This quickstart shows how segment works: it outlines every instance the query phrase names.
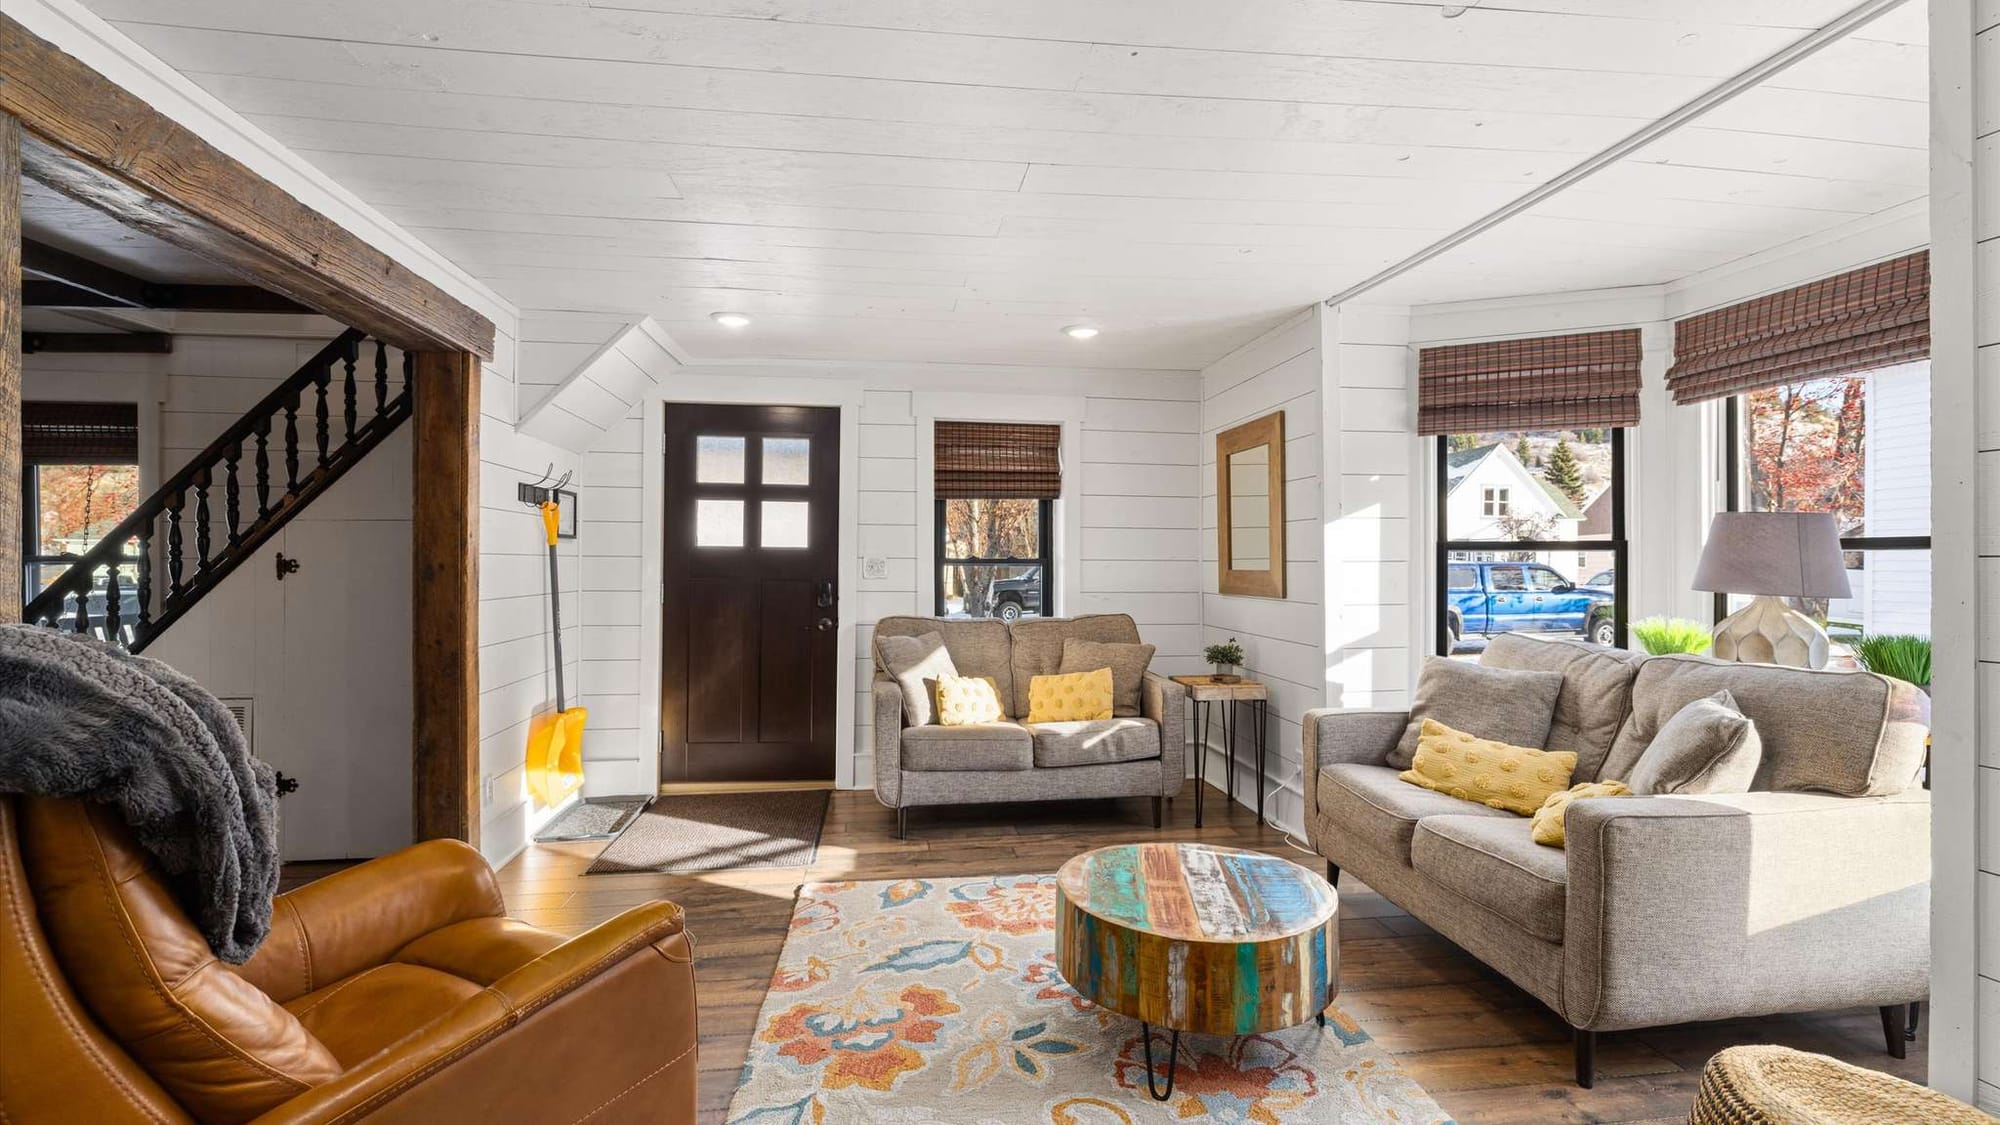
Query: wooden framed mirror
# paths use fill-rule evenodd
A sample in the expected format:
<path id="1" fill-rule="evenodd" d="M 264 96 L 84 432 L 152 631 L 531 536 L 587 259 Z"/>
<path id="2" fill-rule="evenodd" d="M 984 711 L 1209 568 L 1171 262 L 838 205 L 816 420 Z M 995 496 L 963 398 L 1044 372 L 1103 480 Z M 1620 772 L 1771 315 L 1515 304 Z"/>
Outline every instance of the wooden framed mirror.
<path id="1" fill-rule="evenodd" d="M 1285 598 L 1284 424 L 1282 410 L 1218 433 L 1216 440 L 1219 588 L 1220 594 Z"/>

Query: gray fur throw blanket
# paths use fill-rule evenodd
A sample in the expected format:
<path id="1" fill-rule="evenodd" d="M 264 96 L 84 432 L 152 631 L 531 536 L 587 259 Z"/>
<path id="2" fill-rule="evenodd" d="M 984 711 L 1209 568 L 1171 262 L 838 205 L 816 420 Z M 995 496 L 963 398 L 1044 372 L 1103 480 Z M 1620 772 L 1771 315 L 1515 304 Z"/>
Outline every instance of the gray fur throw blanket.
<path id="1" fill-rule="evenodd" d="M 228 709 L 190 678 L 161 663 L 100 641 L 37 626 L 0 625 L 0 792 L 93 801 L 113 807 L 159 866 L 180 903 L 220 959 L 237 965 L 249 960 L 269 930 L 279 873 L 276 778 L 270 766 L 254 758 Z"/>

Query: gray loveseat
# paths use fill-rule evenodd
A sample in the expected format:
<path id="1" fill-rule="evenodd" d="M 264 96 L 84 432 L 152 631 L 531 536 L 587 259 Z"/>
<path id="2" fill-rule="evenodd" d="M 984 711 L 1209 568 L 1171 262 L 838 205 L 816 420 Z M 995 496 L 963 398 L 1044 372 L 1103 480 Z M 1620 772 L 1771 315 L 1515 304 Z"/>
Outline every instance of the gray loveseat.
<path id="1" fill-rule="evenodd" d="M 906 725 L 900 687 L 877 666 L 873 687 L 874 788 L 879 801 L 898 812 L 899 836 L 906 837 L 911 807 L 1000 802 L 1142 796 L 1152 798 L 1155 826 L 1161 824 L 1163 802 L 1179 793 L 1185 775 L 1184 687 L 1149 670 L 1144 677 L 1138 715 L 1091 721 L 1028 725 L 1013 721 L 965 726 Z M 993 677 L 1009 716 L 1026 716 L 1031 677 L 1058 672 L 1066 638 L 1109 643 L 1140 643 L 1138 629 L 1129 615 L 1109 614 L 1067 618 L 1024 618 L 1010 624 L 995 620 L 894 616 L 881 619 L 875 626 L 877 636 L 916 636 L 939 633 L 959 675 Z"/>
<path id="2" fill-rule="evenodd" d="M 1314 710 L 1302 725 L 1310 840 L 1336 881 L 1343 868 L 1538 998 L 1575 1029 L 1577 1082 L 1591 1086 L 1596 1032 L 1863 1004 L 1881 1007 L 1889 1051 L 1902 1057 L 1908 1009 L 1928 992 L 1931 801 L 1916 781 L 1924 756 L 1928 700 L 1908 684 L 1867 673 L 1818 672 L 1684 656 L 1641 657 L 1575 642 L 1501 635 L 1487 648 L 1482 663 L 1564 674 L 1546 749 L 1577 751 L 1576 781 L 1625 779 L 1657 729 L 1684 704 L 1726 688 L 1757 727 L 1764 749 L 1752 792 L 1726 795 L 1633 797 L 1578 800 L 1566 812 L 1567 850 L 1532 843 L 1529 820 L 1402 782 L 1386 761 L 1408 722 L 1404 711 Z"/>

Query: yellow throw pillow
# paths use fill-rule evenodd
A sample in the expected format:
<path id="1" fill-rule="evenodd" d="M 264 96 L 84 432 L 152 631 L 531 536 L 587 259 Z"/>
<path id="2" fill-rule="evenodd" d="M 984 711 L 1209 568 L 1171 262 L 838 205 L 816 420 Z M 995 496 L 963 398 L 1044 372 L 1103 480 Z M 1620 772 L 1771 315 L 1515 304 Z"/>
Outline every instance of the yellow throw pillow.
<path id="1" fill-rule="evenodd" d="M 1579 783 L 1564 791 L 1552 794 L 1533 815 L 1531 834 L 1533 840 L 1538 844 L 1555 847 L 1566 847 L 1565 818 L 1567 807 L 1575 800 L 1587 798 L 1632 796 L 1626 783 L 1618 781 Z"/>
<path id="2" fill-rule="evenodd" d="M 932 681 L 934 709 L 942 726 L 955 726 L 999 722 L 1005 719 L 1004 709 L 1000 703 L 997 682 L 993 677 L 968 677 L 953 675 L 944 675 Z"/>
<path id="3" fill-rule="evenodd" d="M 1109 667 L 1086 672 L 1057 675 L 1036 675 L 1030 681 L 1028 723 L 1110 719 L 1113 712 L 1113 675 Z"/>
<path id="4" fill-rule="evenodd" d="M 1523 816 L 1531 816 L 1552 794 L 1569 787 L 1577 756 L 1574 752 L 1550 752 L 1481 739 L 1426 718 L 1422 724 L 1412 768 L 1398 775 L 1402 781 Z"/>

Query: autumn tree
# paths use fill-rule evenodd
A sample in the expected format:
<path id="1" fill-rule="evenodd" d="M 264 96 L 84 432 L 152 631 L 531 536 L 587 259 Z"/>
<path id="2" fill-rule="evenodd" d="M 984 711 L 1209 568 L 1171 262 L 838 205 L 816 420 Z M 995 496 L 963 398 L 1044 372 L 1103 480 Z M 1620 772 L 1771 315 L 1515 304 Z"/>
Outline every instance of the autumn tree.
<path id="1" fill-rule="evenodd" d="M 952 499 L 945 502 L 946 558 L 1035 559 L 1040 555 L 1040 502 L 1032 499 Z M 947 572 L 947 589 L 956 584 L 968 616 L 984 616 L 990 611 L 990 589 L 1005 568 L 990 566 L 957 566 Z"/>
<path id="2" fill-rule="evenodd" d="M 1580 507 L 1584 503 L 1586 491 L 1581 467 L 1567 439 L 1559 439 L 1549 457 L 1544 471 L 1547 482 L 1563 494 Z"/>
<path id="3" fill-rule="evenodd" d="M 137 466 L 128 465 L 40 465 L 36 482 L 36 510 L 39 516 L 38 539 L 41 550 L 50 554 L 85 550 L 135 509 L 139 500 Z"/>
<path id="4" fill-rule="evenodd" d="M 1845 532 L 1861 521 L 1864 509 L 1863 476 L 1864 389 L 1860 378 L 1832 378 L 1756 391 L 1747 395 L 1749 482 L 1753 509 L 1769 511 L 1821 511 L 1834 513 Z"/>

